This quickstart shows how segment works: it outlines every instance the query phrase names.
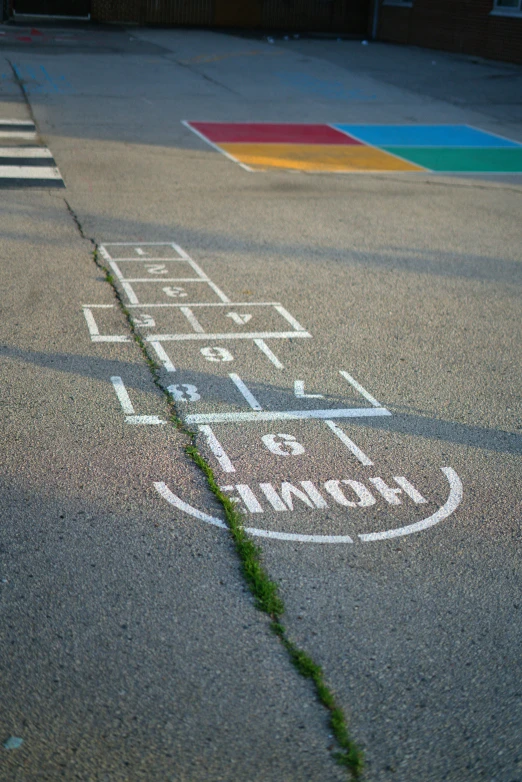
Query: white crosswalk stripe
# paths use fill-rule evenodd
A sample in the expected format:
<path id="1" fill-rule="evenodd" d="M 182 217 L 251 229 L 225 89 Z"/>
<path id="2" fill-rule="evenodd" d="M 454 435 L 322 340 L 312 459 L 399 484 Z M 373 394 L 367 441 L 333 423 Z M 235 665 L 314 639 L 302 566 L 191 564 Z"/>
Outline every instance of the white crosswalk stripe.
<path id="1" fill-rule="evenodd" d="M 37 142 L 36 128 L 33 122 L 29 121 L 6 119 L 0 119 L 0 138 L 4 143 L 13 142 L 13 145 L 0 146 L 0 189 L 13 188 L 39 187 L 43 188 L 54 187 L 65 187 L 62 177 L 50 151 L 47 147 L 17 143 L 27 141 Z"/>

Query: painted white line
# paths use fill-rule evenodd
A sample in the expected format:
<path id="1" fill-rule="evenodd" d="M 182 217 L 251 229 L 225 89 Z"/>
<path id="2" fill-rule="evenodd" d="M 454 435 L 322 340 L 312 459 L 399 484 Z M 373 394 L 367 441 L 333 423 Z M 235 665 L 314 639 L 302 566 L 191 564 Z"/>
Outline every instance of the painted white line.
<path id="1" fill-rule="evenodd" d="M 366 455 L 344 432 L 341 428 L 336 425 L 334 421 L 330 420 L 325 420 L 326 424 L 334 433 L 347 447 L 358 460 L 365 466 L 372 466 L 373 462 Z"/>
<path id="2" fill-rule="evenodd" d="M 278 369 L 284 369 L 284 366 L 281 362 L 268 346 L 263 339 L 254 339 L 254 342 L 257 346 L 268 358 Z"/>
<path id="3" fill-rule="evenodd" d="M 110 262 L 109 260 L 109 265 L 113 271 L 116 277 L 121 281 L 125 281 L 124 276 L 116 262 L 111 260 Z"/>
<path id="4" fill-rule="evenodd" d="M 91 310 L 92 307 L 105 308 L 113 308 L 114 305 L 89 305 L 88 307 L 84 306 L 82 309 L 85 317 L 92 342 L 127 342 L 131 341 L 131 337 L 124 335 L 115 335 L 111 336 L 107 335 L 99 336 L 99 330 Z"/>
<path id="5" fill-rule="evenodd" d="M 364 397 L 375 407 L 381 407 L 381 403 L 379 402 L 361 385 L 348 373 L 340 369 L 340 374 Z"/>
<path id="6" fill-rule="evenodd" d="M 173 242 L 168 244 L 177 252 L 180 257 L 181 258 L 185 260 L 192 260 L 188 254 L 187 255 L 186 251 L 177 244 Z"/>
<path id="7" fill-rule="evenodd" d="M 162 345 L 158 342 L 150 342 L 151 346 L 155 351 L 165 370 L 169 372 L 175 372 L 176 369 Z"/>
<path id="8" fill-rule="evenodd" d="M 227 525 L 221 520 L 200 511 L 185 502 L 171 492 L 164 482 L 154 482 L 154 486 L 161 496 L 172 505 L 182 511 L 196 518 L 218 527 L 227 529 Z"/>
<path id="9" fill-rule="evenodd" d="M 318 543 L 322 544 L 341 543 L 353 543 L 353 539 L 349 535 L 341 536 L 309 535 L 292 533 L 285 533 L 254 528 L 245 528 L 246 532 L 254 536 L 286 541 L 291 541 L 307 543 Z"/>
<path id="10" fill-rule="evenodd" d="M 22 166 L 2 166 L 0 163 L 0 178 L 6 179 L 10 179 L 14 178 L 19 179 L 52 179 L 50 180 L 63 179 L 57 167 Z"/>
<path id="11" fill-rule="evenodd" d="M 492 131 L 487 131 L 479 127 L 467 124 L 465 126 L 478 131 L 482 133 L 486 133 L 495 137 L 512 142 L 519 145 L 522 145 L 522 141 L 518 141 L 514 139 L 497 133 Z M 481 171 L 476 173 L 482 173 Z M 501 147 L 504 148 L 506 147 Z"/>
<path id="12" fill-rule="evenodd" d="M 104 245 L 99 245 L 99 251 L 102 256 L 106 261 L 110 262 L 111 258 L 110 254 L 109 253 L 106 249 Z"/>
<path id="13" fill-rule="evenodd" d="M 218 296 L 223 302 L 228 303 L 230 302 L 230 300 L 213 281 L 209 280 L 207 280 L 208 284 L 215 292 Z"/>
<path id="14" fill-rule="evenodd" d="M 130 342 L 131 338 L 127 336 L 119 335 L 112 336 L 92 336 L 90 341 L 97 342 Z"/>
<path id="15" fill-rule="evenodd" d="M 375 408 L 359 408 L 315 410 L 277 411 L 248 412 L 201 414 L 187 415 L 186 423 L 200 424 L 205 423 L 233 423 L 286 420 L 319 419 L 388 416 L 392 415 L 386 408 Z"/>
<path id="16" fill-rule="evenodd" d="M 224 302 L 226 303 L 218 302 L 186 302 L 184 305 L 167 302 L 169 303 L 153 303 L 138 305 L 145 307 L 174 307 L 189 306 L 193 308 L 196 307 L 226 307 L 224 306 L 243 307 L 269 306 L 273 307 L 277 305 L 277 302 Z M 95 307 L 99 305 L 91 305 Z"/>
<path id="17" fill-rule="evenodd" d="M 120 281 L 121 286 L 124 290 L 131 304 L 139 304 L 139 301 L 132 287 L 129 283 Z"/>
<path id="18" fill-rule="evenodd" d="M 195 332 L 200 333 L 204 333 L 204 329 L 197 319 L 192 311 L 189 307 L 184 306 L 179 309 L 187 319 L 192 326 Z"/>
<path id="19" fill-rule="evenodd" d="M 235 469 L 227 454 L 218 440 L 210 426 L 206 425 L 199 426 L 199 431 L 205 436 L 208 446 L 216 458 L 222 470 L 228 473 L 235 472 Z"/>
<path id="20" fill-rule="evenodd" d="M 17 157 L 24 158 L 53 158 L 51 151 L 45 147 L 31 147 L 27 146 L 13 147 L 0 147 L 0 157 L 6 157 L 13 158 Z"/>
<path id="21" fill-rule="evenodd" d="M 186 258 L 184 259 L 198 275 L 198 278 L 206 282 L 209 282 L 209 277 L 204 271 L 191 257 L 186 254 Z"/>
<path id="22" fill-rule="evenodd" d="M 92 337 L 99 336 L 99 330 L 93 315 L 91 309 L 87 307 L 83 307 L 83 313 L 87 323 L 89 333 Z"/>
<path id="23" fill-rule="evenodd" d="M 0 125 L 11 125 L 26 126 L 29 128 L 35 128 L 34 122 L 29 120 L 13 119 L 0 119 Z"/>
<path id="24" fill-rule="evenodd" d="M 324 398 L 324 395 L 320 394 L 309 394 L 305 393 L 305 386 L 304 381 L 300 380 L 294 380 L 294 395 L 298 398 Z"/>
<path id="25" fill-rule="evenodd" d="M 185 334 L 164 334 L 152 335 L 147 338 L 148 341 L 172 341 L 195 340 L 204 340 L 208 341 L 213 340 L 250 339 L 286 339 L 299 337 L 302 338 L 311 338 L 311 334 L 304 332 L 267 332 L 235 333 L 224 333 L 202 334 L 191 333 Z M 150 305 L 140 305 L 144 308 L 148 308 Z"/>
<path id="26" fill-rule="evenodd" d="M 135 416 L 135 411 L 127 391 L 121 377 L 117 376 L 111 376 L 111 381 L 124 413 L 130 416 Z"/>
<path id="27" fill-rule="evenodd" d="M 262 407 L 258 401 L 238 375 L 234 373 L 229 373 L 229 377 L 240 392 L 243 396 L 251 408 L 255 411 L 262 411 Z"/>
<path id="28" fill-rule="evenodd" d="M 138 425 L 165 425 L 167 422 L 161 419 L 157 416 L 141 415 L 130 415 L 126 417 L 125 421 L 127 424 Z"/>
<path id="29" fill-rule="evenodd" d="M 178 278 L 151 277 L 145 278 L 125 278 L 124 282 L 135 283 L 153 283 L 178 282 L 205 283 L 208 281 L 197 278 L 188 278 L 184 277 Z M 122 262 L 119 259 L 118 263 Z"/>
<path id="30" fill-rule="evenodd" d="M 301 332 L 307 331 L 299 323 L 283 306 L 278 304 L 279 305 L 275 305 L 275 309 L 291 324 L 296 331 Z"/>
<path id="31" fill-rule="evenodd" d="M 16 131 L 0 130 L 0 138 L 12 138 L 28 140 L 37 140 L 36 132 L 32 131 Z"/>
<path id="32" fill-rule="evenodd" d="M 233 162 L 237 164 L 246 171 L 253 172 L 254 170 L 243 163 L 223 149 L 209 140 L 209 139 L 197 130 L 191 126 L 191 124 L 187 121 L 180 121 L 184 125 L 209 145 Z"/>
<path id="33" fill-rule="evenodd" d="M 449 467 L 442 467 L 441 470 L 448 480 L 450 487 L 450 492 L 446 503 L 433 514 L 425 519 L 403 527 L 377 533 L 359 534 L 358 537 L 364 542 L 384 540 L 407 535 L 424 530 L 436 524 L 451 515 L 461 503 L 463 494 L 463 488 L 461 480 L 455 471 Z"/>
<path id="34" fill-rule="evenodd" d="M 201 278 L 203 280 L 211 287 L 221 300 L 224 303 L 229 303 L 230 301 L 229 297 L 210 279 L 199 265 L 191 258 L 188 255 L 187 258 L 188 262 L 191 266 Z"/>

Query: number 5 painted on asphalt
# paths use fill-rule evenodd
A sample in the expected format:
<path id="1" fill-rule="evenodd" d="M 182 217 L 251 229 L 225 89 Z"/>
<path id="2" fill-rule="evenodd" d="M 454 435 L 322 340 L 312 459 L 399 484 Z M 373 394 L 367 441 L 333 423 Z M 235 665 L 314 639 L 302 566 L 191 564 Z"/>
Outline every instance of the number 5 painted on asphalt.
<path id="1" fill-rule="evenodd" d="M 206 347 L 201 349 L 201 354 L 205 357 L 207 361 L 216 362 L 228 362 L 234 360 L 232 355 L 227 349 L 218 347 Z"/>

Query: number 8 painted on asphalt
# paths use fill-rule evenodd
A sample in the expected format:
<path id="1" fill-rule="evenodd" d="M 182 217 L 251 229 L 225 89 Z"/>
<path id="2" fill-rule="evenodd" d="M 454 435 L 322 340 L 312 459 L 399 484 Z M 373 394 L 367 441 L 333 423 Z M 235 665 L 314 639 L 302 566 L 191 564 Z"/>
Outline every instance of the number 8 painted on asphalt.
<path id="1" fill-rule="evenodd" d="M 229 362 L 234 360 L 233 356 L 227 349 L 218 347 L 206 347 L 201 349 L 201 354 L 205 357 L 207 361 L 216 362 Z"/>
<path id="2" fill-rule="evenodd" d="M 189 384 L 177 384 L 169 386 L 167 390 L 172 396 L 175 401 L 186 401 L 190 402 L 197 401 L 201 399 L 200 395 L 196 386 Z"/>

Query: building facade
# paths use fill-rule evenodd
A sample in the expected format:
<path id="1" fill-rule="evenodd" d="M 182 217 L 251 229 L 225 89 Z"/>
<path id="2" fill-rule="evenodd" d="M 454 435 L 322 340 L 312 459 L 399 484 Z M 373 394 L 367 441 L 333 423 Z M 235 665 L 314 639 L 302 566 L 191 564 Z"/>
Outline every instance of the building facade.
<path id="1" fill-rule="evenodd" d="M 100 22 L 117 22 L 143 25 L 196 26 L 219 28 L 237 28 L 288 33 L 299 32 L 317 32 L 355 36 L 456 52 L 494 59 L 522 63 L 522 0 L 0 0 L 0 7 L 4 7 L 4 17 L 26 14 L 36 14 L 81 17 Z"/>
<path id="2" fill-rule="evenodd" d="M 374 9 L 373 29 L 379 40 L 439 49 L 493 59 L 522 63 L 522 0 L 379 0 Z"/>

